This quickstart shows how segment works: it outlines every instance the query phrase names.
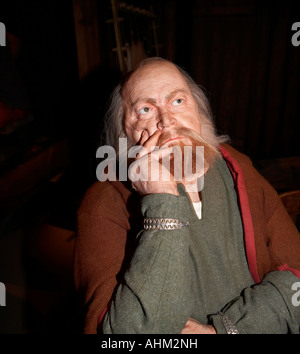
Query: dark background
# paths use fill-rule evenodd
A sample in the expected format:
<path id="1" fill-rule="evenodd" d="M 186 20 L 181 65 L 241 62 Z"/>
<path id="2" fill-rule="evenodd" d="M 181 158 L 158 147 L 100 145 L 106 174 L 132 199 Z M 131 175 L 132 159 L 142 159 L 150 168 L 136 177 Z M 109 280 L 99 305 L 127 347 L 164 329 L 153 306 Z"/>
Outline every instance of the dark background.
<path id="1" fill-rule="evenodd" d="M 7 47 L 0 47 L 0 280 L 6 285 L 6 307 L 0 307 L 0 332 L 7 333 L 44 332 L 55 327 L 56 331 L 81 331 L 81 312 L 72 283 L 72 255 L 76 231 L 76 212 L 85 191 L 96 180 L 95 171 L 97 163 L 95 153 L 100 141 L 103 118 L 110 92 L 122 75 L 117 55 L 111 4 L 109 0 L 40 1 L 2 0 L 0 6 L 0 22 L 5 23 L 7 34 Z M 204 87 L 209 98 L 219 133 L 229 135 L 233 146 L 250 156 L 256 166 L 279 192 L 299 188 L 300 86 L 300 48 L 292 45 L 292 24 L 300 21 L 300 12 L 296 1 L 287 0 L 269 1 L 240 0 L 128 1 L 119 9 L 118 16 L 123 20 L 119 23 L 125 63 L 129 53 L 137 60 L 142 56 L 159 55 L 175 62 L 188 71 L 198 84 Z M 151 11 L 155 17 L 136 12 L 137 7 Z M 133 52 L 133 44 L 142 44 L 138 52 Z"/>

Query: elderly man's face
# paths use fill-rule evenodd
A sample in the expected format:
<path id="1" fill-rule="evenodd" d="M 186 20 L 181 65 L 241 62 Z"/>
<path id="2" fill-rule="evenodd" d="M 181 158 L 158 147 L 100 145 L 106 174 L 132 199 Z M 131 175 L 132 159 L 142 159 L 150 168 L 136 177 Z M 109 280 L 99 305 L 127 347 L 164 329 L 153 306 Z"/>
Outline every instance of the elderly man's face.
<path id="1" fill-rule="evenodd" d="M 143 133 L 143 139 L 149 138 L 158 130 L 169 133 L 168 140 L 179 140 L 181 139 L 176 130 L 180 128 L 191 130 L 198 134 L 201 132 L 200 118 L 196 103 L 186 82 L 183 76 L 173 64 L 164 62 L 159 62 L 145 66 L 134 73 L 127 84 L 123 94 L 125 105 L 125 131 L 129 141 L 130 145 L 134 145 L 140 141 Z"/>

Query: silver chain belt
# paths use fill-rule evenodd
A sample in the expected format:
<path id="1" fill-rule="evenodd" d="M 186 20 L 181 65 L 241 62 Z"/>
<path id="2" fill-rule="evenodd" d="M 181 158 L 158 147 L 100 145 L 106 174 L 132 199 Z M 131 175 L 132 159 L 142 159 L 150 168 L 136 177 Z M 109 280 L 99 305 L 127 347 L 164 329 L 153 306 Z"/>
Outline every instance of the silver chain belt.
<path id="1" fill-rule="evenodd" d="M 147 217 L 148 218 L 144 218 L 144 230 L 170 230 L 181 229 L 181 228 L 189 225 L 189 222 L 185 222 L 178 220 L 180 219 L 163 218 L 159 218 Z"/>

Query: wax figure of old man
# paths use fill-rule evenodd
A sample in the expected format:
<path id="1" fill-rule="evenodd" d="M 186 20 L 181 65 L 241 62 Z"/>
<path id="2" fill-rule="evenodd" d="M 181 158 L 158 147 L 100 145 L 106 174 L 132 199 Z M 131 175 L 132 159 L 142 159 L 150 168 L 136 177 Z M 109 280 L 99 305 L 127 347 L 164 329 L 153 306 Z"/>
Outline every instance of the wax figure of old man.
<path id="1" fill-rule="evenodd" d="M 132 182 L 108 181 L 95 183 L 87 192 L 78 213 L 78 235 L 75 256 L 74 272 L 77 289 L 82 294 L 86 312 L 84 333 L 299 333 L 300 319 L 300 307 L 297 301 L 297 284 L 300 280 L 300 239 L 298 231 L 286 212 L 275 191 L 253 167 L 249 158 L 224 143 L 224 138 L 216 136 L 206 96 L 182 69 L 161 58 L 150 58 L 141 63 L 114 91 L 106 123 L 106 144 L 118 147 L 118 137 L 128 137 L 128 147 L 136 145 L 144 147 L 137 156 L 130 173 Z M 159 146 L 165 156 L 171 156 L 173 146 L 204 146 L 204 161 L 201 169 L 193 168 L 197 180 L 202 179 L 201 188 L 188 188 L 199 184 L 184 175 L 181 181 L 174 179 L 174 165 L 170 179 L 158 180 L 151 175 L 143 181 L 134 178 L 136 171 L 151 166 L 147 158 L 158 151 L 154 146 Z"/>

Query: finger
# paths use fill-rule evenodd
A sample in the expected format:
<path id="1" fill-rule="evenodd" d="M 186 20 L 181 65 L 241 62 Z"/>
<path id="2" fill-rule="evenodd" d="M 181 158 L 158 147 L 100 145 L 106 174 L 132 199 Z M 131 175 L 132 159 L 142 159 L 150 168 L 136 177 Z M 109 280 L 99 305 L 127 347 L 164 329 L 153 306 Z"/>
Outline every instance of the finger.
<path id="1" fill-rule="evenodd" d="M 158 159 L 160 159 L 164 157 L 172 154 L 173 152 L 173 147 L 163 147 L 156 150 L 152 151 L 151 152 L 151 158 Z"/>
<path id="2" fill-rule="evenodd" d="M 152 136 L 148 137 L 147 136 L 147 135 L 144 131 L 142 136 L 140 142 L 144 149 L 137 154 L 136 159 L 140 158 L 146 154 L 149 153 L 155 149 L 158 145 L 158 143 L 159 137 L 161 133 L 158 129 Z"/>
<path id="3" fill-rule="evenodd" d="M 139 145 L 144 145 L 145 141 L 146 142 L 148 138 L 147 132 L 145 131 L 143 131 L 141 135 L 141 138 L 139 142 Z"/>
<path id="4" fill-rule="evenodd" d="M 158 141 L 162 131 L 158 130 L 146 140 L 143 145 L 147 150 L 152 151 L 157 145 L 158 147 Z"/>
<path id="5" fill-rule="evenodd" d="M 162 176 L 164 177 L 163 181 L 170 181 L 171 177 L 167 167 L 164 166 L 163 162 L 167 162 L 166 161 L 172 152 L 172 148 L 166 147 L 147 153 L 147 150 L 143 147 L 139 147 L 143 149 L 139 154 L 140 156 L 135 161 L 131 163 L 128 169 L 128 176 L 131 181 L 135 181 L 140 180 L 146 181 L 150 180 L 157 181 L 161 180 Z"/>

